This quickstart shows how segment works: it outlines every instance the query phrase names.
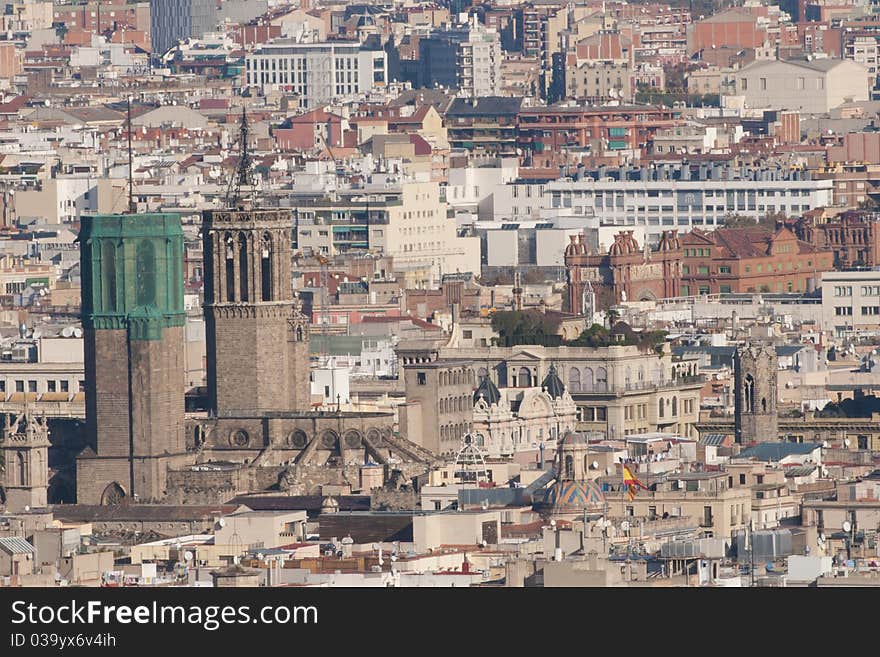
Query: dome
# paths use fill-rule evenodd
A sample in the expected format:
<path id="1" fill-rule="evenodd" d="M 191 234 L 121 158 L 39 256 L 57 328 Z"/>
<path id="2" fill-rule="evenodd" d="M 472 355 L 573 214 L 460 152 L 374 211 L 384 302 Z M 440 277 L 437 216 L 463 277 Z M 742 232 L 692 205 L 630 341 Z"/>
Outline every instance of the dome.
<path id="1" fill-rule="evenodd" d="M 488 405 L 496 404 L 500 401 L 501 397 L 500 393 L 498 389 L 488 376 L 485 376 L 482 380 L 473 397 L 473 403 L 475 404 L 479 401 L 481 397 L 485 400 Z"/>
<path id="2" fill-rule="evenodd" d="M 560 446 L 567 445 L 588 445 L 588 440 L 585 435 L 573 432 L 567 432 L 560 442 Z"/>
<path id="3" fill-rule="evenodd" d="M 549 491 L 546 501 L 548 505 L 553 507 L 555 512 L 566 513 L 579 513 L 586 509 L 599 509 L 603 508 L 605 500 L 603 492 L 597 484 L 591 481 L 557 481 Z"/>
<path id="4" fill-rule="evenodd" d="M 640 250 L 637 242 L 633 236 L 633 231 L 622 231 L 614 237 L 614 242 L 609 249 L 609 255 L 622 255 L 636 253 Z"/>
<path id="5" fill-rule="evenodd" d="M 565 390 L 565 386 L 559 378 L 555 366 L 551 364 L 547 375 L 542 383 L 542 386 L 553 399 L 557 399 L 561 397 Z"/>

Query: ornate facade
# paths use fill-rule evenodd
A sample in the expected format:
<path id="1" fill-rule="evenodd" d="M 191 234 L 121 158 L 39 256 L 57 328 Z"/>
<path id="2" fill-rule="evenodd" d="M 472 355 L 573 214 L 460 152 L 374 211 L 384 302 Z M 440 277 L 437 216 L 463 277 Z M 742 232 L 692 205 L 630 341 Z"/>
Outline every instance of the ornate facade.
<path id="1" fill-rule="evenodd" d="M 488 376 L 483 377 L 473 396 L 473 432 L 478 446 L 485 450 L 490 457 L 509 457 L 518 451 L 535 449 L 542 442 L 547 449 L 555 449 L 557 438 L 574 429 L 577 423 L 577 406 L 552 367 L 539 388 L 506 388 L 500 391 Z"/>
<path id="2" fill-rule="evenodd" d="M 584 235 L 570 235 L 571 243 L 565 248 L 564 257 L 568 280 L 568 309 L 575 314 L 583 314 L 593 305 L 593 310 L 603 309 L 624 301 L 650 300 L 678 296 L 681 273 L 681 243 L 675 230 L 664 231 L 655 251 L 647 246 L 640 248 L 631 230 L 618 232 L 607 254 L 590 254 Z M 595 304 L 590 303 L 590 291 L 595 297 Z"/>
<path id="3" fill-rule="evenodd" d="M 0 484 L 4 492 L 6 511 L 15 513 L 47 506 L 48 478 L 48 452 L 49 444 L 47 422 L 43 419 L 37 418 L 26 408 L 24 412 L 17 416 L 10 423 L 10 416 L 6 415 L 2 442 L 0 446 L 4 467 Z"/>

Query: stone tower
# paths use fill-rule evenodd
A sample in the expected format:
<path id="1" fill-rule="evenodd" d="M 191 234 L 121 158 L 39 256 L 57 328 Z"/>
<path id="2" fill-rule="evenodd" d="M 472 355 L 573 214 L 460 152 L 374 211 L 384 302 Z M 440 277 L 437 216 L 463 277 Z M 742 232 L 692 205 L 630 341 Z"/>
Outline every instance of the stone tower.
<path id="1" fill-rule="evenodd" d="M 46 421 L 35 418 L 27 408 L 10 423 L 10 418 L 7 414 L 3 434 L 3 441 L 0 446 L 5 467 L 1 481 L 5 492 L 7 510 L 13 513 L 23 512 L 26 508 L 41 508 L 47 506 L 48 475 L 48 455 L 49 441 Z"/>
<path id="2" fill-rule="evenodd" d="M 86 424 L 90 445 L 77 459 L 77 502 L 85 504 L 113 504 L 126 497 L 143 502 L 161 499 L 165 494 L 166 470 L 176 459 L 185 458 L 184 407 L 185 367 L 184 363 L 183 236 L 178 214 L 131 214 L 83 217 L 80 236 L 86 396 Z"/>
<path id="3" fill-rule="evenodd" d="M 755 346 L 748 344 L 737 347 L 734 357 L 735 415 L 735 442 L 745 444 L 778 440 L 777 390 L 778 368 L 777 354 L 774 347 L 768 344 Z"/>
<path id="4" fill-rule="evenodd" d="M 293 294 L 291 271 L 293 217 L 289 210 L 279 209 L 237 209 L 206 211 L 203 216 L 203 236 L 207 370 L 210 407 L 217 417 L 251 416 L 260 413 L 310 410 L 309 356 L 309 324 Z"/>

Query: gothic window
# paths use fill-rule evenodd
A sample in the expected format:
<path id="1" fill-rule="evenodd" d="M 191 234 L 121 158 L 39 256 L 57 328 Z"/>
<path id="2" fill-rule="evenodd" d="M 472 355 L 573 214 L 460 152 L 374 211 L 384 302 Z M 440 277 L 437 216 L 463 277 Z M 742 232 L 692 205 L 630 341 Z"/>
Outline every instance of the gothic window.
<path id="1" fill-rule="evenodd" d="M 607 370 L 603 367 L 599 367 L 596 372 L 596 390 L 602 392 L 607 391 Z"/>
<path id="2" fill-rule="evenodd" d="M 629 388 L 631 384 L 631 369 L 628 365 L 625 369 L 625 379 L 624 383 L 626 388 Z"/>
<path id="3" fill-rule="evenodd" d="M 273 276 L 272 267 L 272 240 L 270 235 L 267 233 L 262 236 L 261 253 L 261 297 L 262 301 L 272 301 L 272 280 Z"/>
<path id="4" fill-rule="evenodd" d="M 125 493 L 121 486 L 118 483 L 114 482 L 107 486 L 102 494 L 102 505 L 115 505 L 121 503 L 125 497 Z"/>
<path id="5" fill-rule="evenodd" d="M 530 370 L 526 367 L 522 367 L 519 369 L 518 380 L 518 387 L 531 387 L 531 374 Z"/>
<path id="6" fill-rule="evenodd" d="M 26 459 L 23 452 L 16 452 L 17 459 L 18 481 L 18 485 L 23 486 L 29 486 Z"/>
<path id="7" fill-rule="evenodd" d="M 226 298 L 227 302 L 232 302 L 235 300 L 234 296 L 235 292 L 234 285 L 234 241 L 232 235 L 227 233 L 225 237 L 225 264 Z"/>
<path id="8" fill-rule="evenodd" d="M 573 456 L 569 454 L 565 456 L 565 465 L 564 470 L 565 474 L 565 478 L 570 480 L 574 478 L 574 461 Z"/>
<path id="9" fill-rule="evenodd" d="M 240 233 L 238 238 L 239 258 L 239 272 L 240 294 L 240 301 L 245 302 L 249 301 L 248 255 L 247 239 L 244 233 Z"/>
<path id="10" fill-rule="evenodd" d="M 745 412 L 755 412 L 754 387 L 754 379 L 750 374 L 745 377 L 743 388 L 743 403 Z"/>
<path id="11" fill-rule="evenodd" d="M 665 415 L 664 410 L 664 401 L 661 397 L 658 402 L 658 417 L 663 418 Z"/>
<path id="12" fill-rule="evenodd" d="M 677 397 L 673 397 L 672 400 L 672 416 L 676 416 L 678 414 L 678 410 Z"/>
<path id="13" fill-rule="evenodd" d="M 102 245 L 102 309 L 106 312 L 112 312 L 116 311 L 116 278 L 115 245 L 110 241 L 105 241 Z"/>
<path id="14" fill-rule="evenodd" d="M 581 389 L 581 374 L 579 368 L 572 367 L 569 371 L 569 392 L 579 392 Z"/>
<path id="15" fill-rule="evenodd" d="M 152 305 L 156 303 L 156 282 L 155 259 L 155 248 L 152 242 L 147 240 L 142 240 L 138 245 L 136 251 L 136 305 L 141 306 Z"/>

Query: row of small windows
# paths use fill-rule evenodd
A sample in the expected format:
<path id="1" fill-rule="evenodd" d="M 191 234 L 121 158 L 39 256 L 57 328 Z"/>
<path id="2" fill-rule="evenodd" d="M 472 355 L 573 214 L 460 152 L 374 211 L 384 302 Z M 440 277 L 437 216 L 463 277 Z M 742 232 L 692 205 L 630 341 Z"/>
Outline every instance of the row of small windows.
<path id="1" fill-rule="evenodd" d="M 253 301 L 250 297 L 250 272 L 253 270 L 249 255 L 250 251 L 247 236 L 242 232 L 235 238 L 232 233 L 226 233 L 224 237 L 225 249 L 225 297 L 227 302 L 246 302 Z M 264 233 L 260 239 L 259 259 L 260 269 L 260 301 L 273 301 L 273 241 L 270 233 Z M 238 295 L 236 298 L 236 267 L 238 271 Z"/>
<path id="2" fill-rule="evenodd" d="M 440 413 L 460 413 L 466 411 L 470 406 L 470 395 L 446 398 L 439 401 Z"/>
<path id="3" fill-rule="evenodd" d="M 459 441 L 466 433 L 470 433 L 473 425 L 469 423 L 461 423 L 459 424 L 445 425 L 440 428 L 440 438 L 445 441 L 448 440 Z"/>
<path id="4" fill-rule="evenodd" d="M 21 393 L 27 392 L 31 393 L 46 392 L 54 393 L 55 392 L 67 393 L 71 391 L 71 382 L 67 380 L 49 380 L 45 381 L 45 390 L 39 390 L 40 386 L 38 380 L 14 380 L 10 388 L 14 388 L 14 392 Z M 7 393 L 7 381 L 0 378 L 0 393 Z M 76 383 L 77 391 L 82 392 L 85 388 L 85 380 L 80 380 Z"/>
<path id="5" fill-rule="evenodd" d="M 474 383 L 474 372 L 468 369 L 460 369 L 462 370 L 441 371 L 439 377 L 439 382 L 441 386 L 453 385 L 472 384 Z"/>

